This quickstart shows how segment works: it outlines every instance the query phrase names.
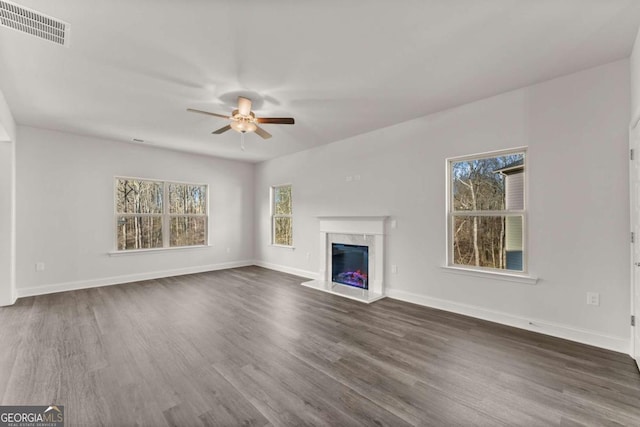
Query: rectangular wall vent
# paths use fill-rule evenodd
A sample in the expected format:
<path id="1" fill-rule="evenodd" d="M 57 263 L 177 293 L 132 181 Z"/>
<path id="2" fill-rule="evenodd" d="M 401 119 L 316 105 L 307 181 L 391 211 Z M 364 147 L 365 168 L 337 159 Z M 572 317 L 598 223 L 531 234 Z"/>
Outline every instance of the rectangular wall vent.
<path id="1" fill-rule="evenodd" d="M 8 1 L 0 0 L 0 24 L 5 27 L 26 33 L 36 37 L 56 43 L 64 46 L 68 44 L 69 26 L 64 22 Z"/>

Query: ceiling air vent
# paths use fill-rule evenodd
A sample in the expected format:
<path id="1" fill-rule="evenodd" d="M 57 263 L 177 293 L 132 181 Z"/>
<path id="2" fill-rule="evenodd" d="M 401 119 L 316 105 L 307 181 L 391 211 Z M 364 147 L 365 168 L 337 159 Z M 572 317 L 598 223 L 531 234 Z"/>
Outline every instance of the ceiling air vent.
<path id="1" fill-rule="evenodd" d="M 8 1 L 0 0 L 0 24 L 5 27 L 26 33 L 36 37 L 50 41 L 63 46 L 68 45 L 69 25 L 64 22 Z"/>

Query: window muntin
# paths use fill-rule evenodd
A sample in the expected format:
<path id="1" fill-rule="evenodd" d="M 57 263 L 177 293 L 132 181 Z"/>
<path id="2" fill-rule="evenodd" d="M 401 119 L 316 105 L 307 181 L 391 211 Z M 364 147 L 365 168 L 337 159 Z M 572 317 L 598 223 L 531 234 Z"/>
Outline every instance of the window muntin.
<path id="1" fill-rule="evenodd" d="M 293 246 L 292 219 L 292 185 L 282 185 L 280 186 L 275 186 L 271 188 L 271 210 L 272 232 L 272 244 L 284 246 Z"/>
<path id="2" fill-rule="evenodd" d="M 116 247 L 118 251 L 152 249 L 185 246 L 198 246 L 207 244 L 208 208 L 208 189 L 207 185 L 178 183 L 132 178 L 118 177 L 115 179 L 116 199 L 115 203 L 116 217 Z"/>
<path id="3" fill-rule="evenodd" d="M 448 217 L 448 264 L 452 266 L 476 269 L 483 269 L 522 273 L 526 271 L 526 218 L 525 191 L 526 151 L 522 149 L 512 150 L 451 159 L 447 162 L 449 190 Z"/>

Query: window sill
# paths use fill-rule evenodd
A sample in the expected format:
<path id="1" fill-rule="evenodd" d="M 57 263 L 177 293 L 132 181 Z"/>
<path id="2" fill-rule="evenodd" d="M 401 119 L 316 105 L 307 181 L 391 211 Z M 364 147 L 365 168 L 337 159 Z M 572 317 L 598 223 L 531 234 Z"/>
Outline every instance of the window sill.
<path id="1" fill-rule="evenodd" d="M 295 250 L 295 246 L 291 246 L 275 244 L 270 244 L 270 246 L 275 247 L 287 249 L 291 250 Z"/>
<path id="2" fill-rule="evenodd" d="M 188 246 L 161 248 L 142 249 L 132 250 L 126 250 L 112 251 L 108 252 L 108 256 L 119 256 L 139 254 L 145 254 L 161 252 L 172 251 L 181 251 L 188 250 L 205 249 L 213 246 L 211 245 L 199 245 L 197 246 Z"/>
<path id="3" fill-rule="evenodd" d="M 537 277 L 524 274 L 507 273 L 490 271 L 452 266 L 442 266 L 441 268 L 448 273 L 484 278 L 528 284 L 533 285 L 537 283 L 539 279 Z"/>

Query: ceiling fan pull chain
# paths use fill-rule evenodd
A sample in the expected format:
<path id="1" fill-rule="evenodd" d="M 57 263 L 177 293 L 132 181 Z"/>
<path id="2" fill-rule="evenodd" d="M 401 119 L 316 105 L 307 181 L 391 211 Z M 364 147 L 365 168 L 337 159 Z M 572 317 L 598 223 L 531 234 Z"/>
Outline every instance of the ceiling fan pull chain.
<path id="1" fill-rule="evenodd" d="M 245 134 L 243 133 L 241 133 L 241 150 L 244 151 L 245 151 L 244 138 Z"/>

